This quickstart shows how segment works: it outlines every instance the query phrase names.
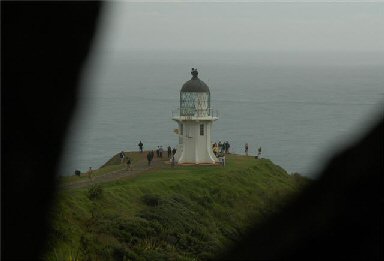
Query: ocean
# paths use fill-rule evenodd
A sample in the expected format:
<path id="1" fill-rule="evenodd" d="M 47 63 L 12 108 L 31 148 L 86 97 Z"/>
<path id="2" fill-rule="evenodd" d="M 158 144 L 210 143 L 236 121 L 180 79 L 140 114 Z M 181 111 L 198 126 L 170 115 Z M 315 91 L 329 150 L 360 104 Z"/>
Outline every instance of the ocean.
<path id="1" fill-rule="evenodd" d="M 230 152 L 244 155 L 244 144 L 248 142 L 250 155 L 256 155 L 258 146 L 262 148 L 262 157 L 270 159 L 291 173 L 296 172 L 315 179 L 319 171 L 333 154 L 364 133 L 384 111 L 384 63 L 383 54 L 367 53 L 252 53 L 230 52 L 226 53 L 139 51 L 129 53 L 105 52 L 91 57 L 84 71 L 82 83 L 83 87 L 78 100 L 77 113 L 69 129 L 60 175 L 73 175 L 75 168 L 84 171 L 90 167 L 97 168 L 119 151 L 137 151 L 140 139 L 144 144 L 144 149 L 154 149 L 160 146 L 177 146 L 178 138 L 174 131 L 177 126 L 171 119 L 171 112 L 179 106 L 179 92 L 184 82 L 191 78 L 190 71 L 192 67 L 199 69 L 199 78 L 209 86 L 211 94 L 211 107 L 219 112 L 219 120 L 213 124 L 212 141 L 230 142 Z"/>

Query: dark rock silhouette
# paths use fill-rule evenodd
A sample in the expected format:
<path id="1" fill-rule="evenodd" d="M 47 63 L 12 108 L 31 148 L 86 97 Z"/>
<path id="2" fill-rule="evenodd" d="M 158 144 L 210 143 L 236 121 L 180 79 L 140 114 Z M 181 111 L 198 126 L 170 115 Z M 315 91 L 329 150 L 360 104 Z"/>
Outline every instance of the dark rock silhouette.
<path id="1" fill-rule="evenodd" d="M 94 35 L 100 4 L 96 2 L 7 2 L 1 1 L 1 28 L 2 38 L 1 53 L 2 57 L 1 76 L 1 128 L 2 142 L 1 163 L 2 233 L 1 248 L 2 260 L 15 259 L 29 260 L 39 258 L 45 245 L 48 220 L 47 214 L 54 200 L 56 188 L 56 177 L 60 158 L 69 123 L 75 110 L 80 77 Z"/>
<path id="2" fill-rule="evenodd" d="M 381 191 L 384 159 L 383 150 L 384 121 L 383 117 L 375 127 L 360 140 L 342 152 L 335 155 L 322 172 L 320 178 L 305 190 L 298 198 L 279 213 L 273 216 L 265 223 L 256 227 L 235 247 L 219 259 L 242 259 L 259 260 L 282 259 L 288 259 L 299 260 L 303 259 L 320 260 L 332 258 L 345 260 L 356 259 L 364 260 L 383 259 L 383 216 L 381 212 L 383 201 L 383 195 Z"/>

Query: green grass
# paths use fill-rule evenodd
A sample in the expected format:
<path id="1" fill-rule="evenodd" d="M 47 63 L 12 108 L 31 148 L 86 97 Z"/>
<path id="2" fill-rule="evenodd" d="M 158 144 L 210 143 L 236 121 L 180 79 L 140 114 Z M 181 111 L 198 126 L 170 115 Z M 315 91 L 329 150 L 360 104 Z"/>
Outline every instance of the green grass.
<path id="1" fill-rule="evenodd" d="M 210 166 L 189 166 L 172 168 L 168 165 L 148 171 L 134 178 L 102 184 L 101 197 L 90 199 L 88 193 L 89 188 L 63 191 L 59 194 L 59 199 L 56 207 L 52 212 L 52 223 L 49 243 L 44 259 L 49 260 L 118 260 L 204 260 L 212 258 L 225 248 L 238 241 L 249 226 L 261 221 L 279 209 L 284 203 L 295 195 L 308 181 L 301 176 L 289 174 L 268 160 L 242 156 L 229 155 L 226 167 Z M 112 161 L 98 171 L 115 166 Z"/>
<path id="2" fill-rule="evenodd" d="M 97 176 L 116 171 L 122 170 L 126 168 L 126 164 L 124 162 L 122 165 L 119 155 L 119 153 L 115 155 L 103 165 L 98 169 L 93 169 L 92 174 L 92 176 Z M 66 184 L 76 182 L 83 179 L 89 179 L 88 175 L 87 174 L 88 169 L 87 171 L 81 173 L 81 175 L 79 176 L 71 175 L 73 176 L 63 176 L 59 177 L 59 182 Z M 131 158 L 134 167 L 135 162 L 142 160 L 144 154 L 136 153 L 125 152 L 125 155 Z"/>

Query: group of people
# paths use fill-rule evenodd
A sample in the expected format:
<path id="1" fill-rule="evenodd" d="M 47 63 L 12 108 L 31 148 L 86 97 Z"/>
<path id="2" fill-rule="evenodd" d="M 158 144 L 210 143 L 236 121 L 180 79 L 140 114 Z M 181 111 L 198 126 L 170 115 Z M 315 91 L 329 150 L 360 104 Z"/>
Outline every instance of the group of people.
<path id="1" fill-rule="evenodd" d="M 230 145 L 228 141 L 225 141 L 223 144 L 220 140 L 218 143 L 214 143 L 212 146 L 213 151 L 216 157 L 217 156 L 220 154 L 228 154 L 229 152 Z"/>
<path id="2" fill-rule="evenodd" d="M 214 143 L 212 146 L 213 151 L 216 157 L 221 157 L 225 154 L 228 154 L 229 152 L 230 145 L 228 141 L 227 141 L 223 143 L 220 140 L 218 143 Z M 248 157 L 249 147 L 248 143 L 245 143 L 244 149 L 246 157 L 247 155 Z M 257 150 L 257 155 L 254 157 L 257 159 L 261 158 L 261 148 L 260 146 Z"/>
<path id="3" fill-rule="evenodd" d="M 174 164 L 174 156 L 176 153 L 176 148 L 173 148 L 172 150 L 171 146 L 168 146 L 167 149 L 167 155 L 168 159 L 171 159 L 172 157 L 172 161 Z M 152 150 L 147 153 L 148 166 L 150 166 L 155 154 L 154 150 Z M 157 158 L 163 158 L 163 156 L 164 150 L 162 146 L 157 146 L 156 153 Z M 138 145 L 140 149 L 140 152 L 143 152 L 143 143 L 140 141 Z"/>
<path id="4" fill-rule="evenodd" d="M 248 143 L 245 143 L 244 149 L 245 151 L 245 155 L 248 156 L 249 147 Z M 257 151 L 258 151 L 257 155 L 254 157 L 257 159 L 261 158 L 261 147 L 259 147 Z"/>
<path id="5" fill-rule="evenodd" d="M 171 146 L 168 146 L 167 149 L 167 154 L 168 158 L 171 158 L 176 152 L 176 148 L 173 148 L 172 150 Z M 157 157 L 162 158 L 164 150 L 162 146 L 157 146 L 156 153 Z M 138 144 L 141 154 L 143 151 L 143 146 L 144 146 L 141 140 L 140 141 Z"/>
<path id="6" fill-rule="evenodd" d="M 228 154 L 229 152 L 230 144 L 227 140 L 223 143 L 220 141 L 217 143 L 212 144 L 212 148 L 214 153 L 216 157 L 220 158 L 221 165 L 225 165 L 225 158 L 224 154 Z M 176 148 L 171 149 L 171 146 L 167 146 L 167 155 L 168 159 L 172 159 L 173 166 L 175 161 L 174 155 L 176 154 Z M 122 151 L 120 154 L 121 163 L 123 163 L 125 160 L 127 165 L 127 169 L 131 169 L 132 160 L 128 156 L 126 160 L 125 159 L 126 157 L 124 152 Z M 150 166 L 155 154 L 153 150 L 147 153 L 148 166 Z M 156 152 L 157 158 L 162 158 L 164 150 L 162 146 L 157 146 Z M 261 147 L 259 147 L 257 151 L 257 155 L 254 157 L 257 159 L 261 158 Z M 245 143 L 244 150 L 246 155 L 248 156 L 249 148 L 249 147 L 248 143 Z M 138 144 L 141 154 L 143 151 L 143 144 L 141 140 Z"/>
<path id="7" fill-rule="evenodd" d="M 172 150 L 171 146 L 168 146 L 167 149 L 167 155 L 168 159 L 172 157 L 172 153 L 174 155 L 176 152 L 176 148 L 173 148 Z M 156 151 L 157 156 L 158 158 L 162 158 L 163 157 L 163 153 L 164 151 L 162 147 L 163 146 L 158 146 L 157 150 Z"/>
<path id="8" fill-rule="evenodd" d="M 172 162 L 174 166 L 174 156 L 176 153 L 176 148 L 174 148 L 172 149 L 169 145 L 167 148 L 167 154 L 169 160 L 172 156 Z M 155 154 L 153 150 L 152 150 L 147 153 L 148 166 L 150 166 Z M 157 158 L 162 158 L 163 153 L 163 149 L 162 146 L 158 146 L 158 149 L 156 151 Z"/>
<path id="9" fill-rule="evenodd" d="M 167 149 L 168 157 L 169 158 L 174 157 L 174 156 L 176 153 L 176 149 L 174 146 L 173 150 L 169 145 Z"/>
<path id="10" fill-rule="evenodd" d="M 126 157 L 125 153 L 122 150 L 119 155 L 121 162 L 122 163 L 126 162 L 127 168 L 129 170 L 131 170 L 132 164 L 132 159 L 130 157 Z"/>
<path id="11" fill-rule="evenodd" d="M 219 141 L 212 144 L 212 148 L 215 155 L 216 157 L 220 154 L 229 154 L 230 144 L 228 141 L 223 142 Z M 176 148 L 172 149 L 169 145 L 167 148 L 167 153 L 168 158 L 171 158 L 176 152 Z M 158 146 L 156 153 L 157 157 L 162 158 L 162 157 L 164 150 L 162 146 Z M 249 147 L 248 143 L 245 143 L 244 150 L 246 155 L 248 156 L 249 148 Z M 143 153 L 143 144 L 141 140 L 140 141 L 138 145 L 141 153 L 142 151 Z M 258 151 L 256 158 L 260 158 L 261 154 L 261 146 L 260 148 L 259 146 Z"/>
<path id="12" fill-rule="evenodd" d="M 218 143 L 214 143 L 212 146 L 214 154 L 220 159 L 220 162 L 224 167 L 225 163 L 225 155 L 223 154 L 228 154 L 230 146 L 229 142 L 227 141 L 223 143 L 220 140 Z M 119 154 L 121 163 L 126 163 L 128 171 L 132 169 L 132 160 L 129 156 L 128 158 L 122 150 Z M 172 159 L 172 166 L 176 165 L 175 164 L 175 159 L 174 155 L 176 154 L 176 148 L 171 149 L 171 146 L 167 146 L 167 155 L 168 159 Z M 147 153 L 148 166 L 150 166 L 155 154 L 153 150 L 152 150 Z M 157 151 L 156 149 L 156 154 L 158 158 L 162 158 L 164 150 L 162 146 L 158 146 Z M 259 147 L 257 151 L 257 155 L 254 157 L 257 159 L 261 158 L 261 147 Z M 246 156 L 248 156 L 249 146 L 246 142 L 244 148 Z M 92 173 L 93 171 L 91 167 L 89 167 L 88 174 L 89 178 L 92 179 Z M 143 144 L 141 140 L 138 145 L 141 153 L 143 152 Z M 75 173 L 76 175 L 80 176 L 80 171 L 76 170 Z"/>

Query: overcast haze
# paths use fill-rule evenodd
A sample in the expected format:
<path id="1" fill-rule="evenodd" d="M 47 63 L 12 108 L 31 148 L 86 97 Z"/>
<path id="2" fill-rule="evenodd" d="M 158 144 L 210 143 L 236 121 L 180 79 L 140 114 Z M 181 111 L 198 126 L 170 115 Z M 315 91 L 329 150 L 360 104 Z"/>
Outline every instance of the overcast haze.
<path id="1" fill-rule="evenodd" d="M 108 2 L 106 6 L 100 29 L 99 44 L 106 51 L 111 52 L 130 51 L 139 49 L 148 50 L 166 50 L 231 51 L 316 51 L 383 52 L 384 46 L 384 3 L 144 3 Z"/>

